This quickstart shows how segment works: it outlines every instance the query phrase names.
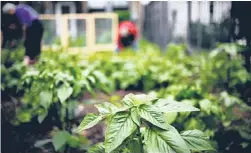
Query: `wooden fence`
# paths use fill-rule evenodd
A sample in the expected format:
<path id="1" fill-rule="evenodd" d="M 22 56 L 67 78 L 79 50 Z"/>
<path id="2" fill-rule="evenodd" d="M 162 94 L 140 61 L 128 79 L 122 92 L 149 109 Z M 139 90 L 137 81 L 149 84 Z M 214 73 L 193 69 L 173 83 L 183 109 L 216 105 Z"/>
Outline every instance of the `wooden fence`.
<path id="1" fill-rule="evenodd" d="M 51 49 L 56 49 L 60 47 L 67 48 L 68 51 L 73 52 L 78 52 L 89 53 L 97 51 L 113 51 L 116 47 L 116 39 L 118 24 L 118 18 L 117 14 L 113 13 L 95 13 L 91 14 L 64 14 L 60 15 L 54 14 L 46 14 L 40 15 L 40 19 L 41 19 L 44 25 L 45 30 L 43 38 L 43 46 L 42 44 L 44 50 Z M 105 35 L 106 40 L 100 41 L 98 42 L 100 36 Z M 72 39 L 78 43 L 71 44 Z M 72 36 L 77 34 L 77 38 L 72 38 Z M 55 37 L 54 43 L 52 37 Z M 46 24 L 46 22 L 52 24 Z M 45 42 L 47 38 L 47 44 Z M 55 40 L 57 41 L 55 44 Z"/>

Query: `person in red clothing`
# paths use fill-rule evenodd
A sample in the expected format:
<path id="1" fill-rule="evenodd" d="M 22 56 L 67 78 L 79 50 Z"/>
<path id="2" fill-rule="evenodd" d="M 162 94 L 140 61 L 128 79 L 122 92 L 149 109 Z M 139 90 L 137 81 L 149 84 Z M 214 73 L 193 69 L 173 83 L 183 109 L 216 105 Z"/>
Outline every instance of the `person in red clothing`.
<path id="1" fill-rule="evenodd" d="M 137 42 L 138 36 L 138 30 L 136 24 L 130 21 L 124 21 L 119 24 L 119 28 L 117 42 L 117 50 L 115 51 L 119 51 L 123 49 L 128 47 L 132 47 L 135 50 L 137 50 L 138 40 Z"/>

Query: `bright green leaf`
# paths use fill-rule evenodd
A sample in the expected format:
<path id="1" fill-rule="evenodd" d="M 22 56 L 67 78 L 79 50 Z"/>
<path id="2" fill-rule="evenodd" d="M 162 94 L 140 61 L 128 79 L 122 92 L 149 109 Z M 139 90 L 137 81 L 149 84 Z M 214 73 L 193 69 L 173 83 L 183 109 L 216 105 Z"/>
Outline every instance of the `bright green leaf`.
<path id="1" fill-rule="evenodd" d="M 81 143 L 78 137 L 73 135 L 71 135 L 68 140 L 67 143 L 70 147 L 75 148 L 76 148 L 80 147 Z"/>
<path id="2" fill-rule="evenodd" d="M 66 131 L 60 131 L 58 132 L 54 135 L 52 139 L 53 145 L 55 149 L 55 151 L 57 151 L 66 144 L 66 143 L 70 137 L 71 135 Z"/>
<path id="3" fill-rule="evenodd" d="M 112 114 L 116 113 L 119 109 L 118 107 L 112 104 L 107 102 L 103 102 L 103 103 L 95 105 L 95 106 L 101 114 L 108 114 L 108 113 Z"/>
<path id="4" fill-rule="evenodd" d="M 76 133 L 78 133 L 86 129 L 88 129 L 94 126 L 100 122 L 104 117 L 105 116 L 101 115 L 98 116 L 92 113 L 91 113 L 86 116 L 85 117 L 81 123 L 80 123 L 79 127 L 75 130 L 73 131 Z"/>
<path id="5" fill-rule="evenodd" d="M 134 94 L 129 94 L 125 96 L 122 101 L 126 104 L 124 105 L 127 105 L 129 107 L 133 107 L 134 103 L 133 104 L 133 99 L 131 98 L 133 95 Z"/>
<path id="6" fill-rule="evenodd" d="M 133 122 L 139 126 L 140 126 L 140 116 L 138 112 L 138 109 L 135 107 L 134 106 L 131 110 L 131 115 Z"/>
<path id="7" fill-rule="evenodd" d="M 214 149 L 210 144 L 208 141 L 209 138 L 205 136 L 203 132 L 199 130 L 190 130 L 182 132 L 181 131 L 181 135 L 182 137 L 185 141 L 189 149 L 196 151 L 210 150 L 214 150 Z"/>
<path id="8" fill-rule="evenodd" d="M 69 98 L 73 91 L 72 87 L 68 87 L 64 86 L 60 88 L 59 88 L 57 92 L 57 95 L 61 102 L 61 103 L 65 102 L 66 99 Z"/>
<path id="9" fill-rule="evenodd" d="M 17 119 L 21 122 L 25 123 L 30 122 L 32 117 L 30 112 L 25 110 L 21 110 L 23 111 L 18 112 L 17 117 Z"/>
<path id="10" fill-rule="evenodd" d="M 195 111 L 199 111 L 199 109 L 194 107 L 190 105 L 179 102 L 174 101 L 167 99 L 169 100 L 165 99 L 159 99 L 155 104 L 154 102 L 154 106 L 157 107 L 160 112 L 167 112 L 165 113 L 172 112 L 178 112 Z"/>
<path id="11" fill-rule="evenodd" d="M 147 152 L 148 153 L 190 153 L 190 151 L 185 142 L 180 135 L 177 130 L 173 127 L 169 125 L 167 129 L 168 130 L 163 130 L 155 128 L 147 128 L 144 134 L 144 140 Z"/>
<path id="12" fill-rule="evenodd" d="M 137 127 L 135 123 L 133 122 L 131 117 L 128 112 L 117 112 L 112 118 L 107 130 L 105 138 L 105 145 L 106 153 L 109 153 L 116 149 L 123 141 L 135 131 Z"/>
<path id="13" fill-rule="evenodd" d="M 48 91 L 42 91 L 39 96 L 40 98 L 40 103 L 45 109 L 49 108 L 50 104 L 52 103 L 52 99 L 53 95 L 52 92 Z"/>
<path id="14" fill-rule="evenodd" d="M 42 122 L 46 117 L 48 113 L 46 110 L 45 112 L 44 112 L 38 116 L 38 122 L 41 123 L 42 123 Z"/>
<path id="15" fill-rule="evenodd" d="M 199 103 L 201 110 L 208 113 L 209 114 L 211 110 L 212 104 L 210 103 L 212 102 L 207 99 L 205 99 L 200 101 L 199 102 Z"/>
<path id="16" fill-rule="evenodd" d="M 164 120 L 164 117 L 162 113 L 160 112 L 155 107 L 147 105 L 143 105 L 139 107 L 139 115 L 144 119 L 156 126 L 163 129 L 167 129 L 167 124 Z"/>
<path id="17" fill-rule="evenodd" d="M 169 124 L 173 123 L 178 115 L 178 113 L 176 112 L 172 112 L 168 113 L 165 113 L 164 116 L 167 120 L 167 121 Z"/>
<path id="18" fill-rule="evenodd" d="M 126 95 L 123 99 L 123 101 L 127 106 L 131 107 L 133 106 L 137 106 L 139 105 L 148 103 L 149 104 L 153 101 L 157 100 L 157 98 L 153 95 L 137 94 L 138 95 L 131 94 Z"/>

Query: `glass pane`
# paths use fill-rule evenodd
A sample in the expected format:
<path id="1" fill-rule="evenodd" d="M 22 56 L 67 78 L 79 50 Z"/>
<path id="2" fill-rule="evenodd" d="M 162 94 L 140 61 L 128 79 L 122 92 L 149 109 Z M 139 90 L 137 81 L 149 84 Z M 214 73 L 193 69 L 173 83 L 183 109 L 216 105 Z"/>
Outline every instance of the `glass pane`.
<path id="1" fill-rule="evenodd" d="M 96 44 L 108 44 L 112 43 L 112 19 L 95 19 L 95 32 L 96 40 Z"/>
<path id="2" fill-rule="evenodd" d="M 42 43 L 45 45 L 60 45 L 60 38 L 61 37 L 57 36 L 56 29 L 56 24 L 55 20 L 42 20 L 43 25 L 44 27 L 44 31 Z"/>
<path id="3" fill-rule="evenodd" d="M 69 47 L 82 47 L 86 46 L 86 21 L 83 19 L 69 19 L 68 22 L 69 38 Z"/>

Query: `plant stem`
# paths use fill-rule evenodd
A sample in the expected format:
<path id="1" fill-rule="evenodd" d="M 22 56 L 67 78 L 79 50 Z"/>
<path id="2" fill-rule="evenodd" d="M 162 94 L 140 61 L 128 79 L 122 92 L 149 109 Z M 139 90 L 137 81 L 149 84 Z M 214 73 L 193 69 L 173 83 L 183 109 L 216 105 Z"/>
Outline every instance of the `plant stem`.
<path id="1" fill-rule="evenodd" d="M 140 153 L 144 153 L 143 145 L 141 137 L 140 129 L 139 125 L 137 128 L 137 133 L 139 140 L 140 149 Z"/>

